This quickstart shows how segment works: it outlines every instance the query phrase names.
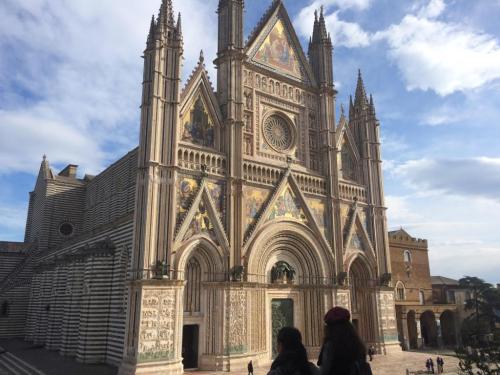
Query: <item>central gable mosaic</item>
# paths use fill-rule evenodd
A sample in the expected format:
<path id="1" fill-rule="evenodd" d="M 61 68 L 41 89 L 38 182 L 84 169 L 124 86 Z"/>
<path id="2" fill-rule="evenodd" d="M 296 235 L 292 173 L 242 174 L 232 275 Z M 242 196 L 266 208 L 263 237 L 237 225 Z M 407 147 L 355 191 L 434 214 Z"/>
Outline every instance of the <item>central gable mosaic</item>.
<path id="1" fill-rule="evenodd" d="M 264 64 L 283 73 L 291 75 L 298 78 L 302 77 L 299 60 L 295 51 L 292 47 L 286 32 L 285 26 L 281 20 L 278 20 L 277 22 L 258 50 L 254 57 L 254 61 Z"/>
<path id="2" fill-rule="evenodd" d="M 304 212 L 301 207 L 300 201 L 291 190 L 290 188 L 287 188 L 276 200 L 272 207 L 269 215 L 268 220 L 272 220 L 278 218 L 289 218 L 301 221 L 301 222 L 306 223 L 307 221 L 306 216 Z"/>

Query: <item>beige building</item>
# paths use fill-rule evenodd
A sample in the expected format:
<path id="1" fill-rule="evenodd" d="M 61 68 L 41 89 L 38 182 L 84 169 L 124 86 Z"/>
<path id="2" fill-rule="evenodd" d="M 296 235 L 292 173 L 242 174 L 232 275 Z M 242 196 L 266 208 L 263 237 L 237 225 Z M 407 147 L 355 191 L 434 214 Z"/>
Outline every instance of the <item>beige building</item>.
<path id="1" fill-rule="evenodd" d="M 0 318 L 0 330 L 6 335 L 21 337 L 87 363 L 104 362 L 120 366 L 120 374 L 179 374 L 185 367 L 207 370 L 232 370 L 243 368 L 249 360 L 262 365 L 274 358 L 276 333 L 284 324 L 299 327 L 311 357 L 315 357 L 322 343 L 323 315 L 334 304 L 352 309 L 353 321 L 366 342 L 385 352 L 398 345 L 381 167 L 379 127 L 372 98 L 368 99 L 360 73 L 348 116 L 335 113 L 337 92 L 334 87 L 332 45 L 322 12 L 311 20 L 312 36 L 306 57 L 282 1 L 274 0 L 245 43 L 243 34 L 244 0 L 220 0 L 218 8 L 217 92 L 211 86 L 202 54 L 187 83 L 181 83 L 183 44 L 181 18 L 174 20 L 171 0 L 164 0 L 158 18 L 153 18 L 144 55 L 144 69 L 139 146 L 98 175 L 79 178 L 74 164 L 55 174 L 45 157 L 30 201 L 25 241 L 15 256 L 13 248 L 0 252 L 0 257 L 12 259 L 1 273 L 0 300 L 7 304 L 6 314 Z"/>

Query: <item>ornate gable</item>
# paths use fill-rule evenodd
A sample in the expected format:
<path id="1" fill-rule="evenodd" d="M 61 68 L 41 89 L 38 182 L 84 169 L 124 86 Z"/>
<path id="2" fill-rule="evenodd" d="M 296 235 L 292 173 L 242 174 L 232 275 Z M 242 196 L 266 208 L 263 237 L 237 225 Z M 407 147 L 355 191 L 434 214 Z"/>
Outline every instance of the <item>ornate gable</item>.
<path id="1" fill-rule="evenodd" d="M 315 85 L 315 83 L 310 66 L 285 8 L 281 1 L 275 1 L 252 34 L 247 45 L 247 53 L 250 62 L 271 71 L 297 80 Z"/>
<path id="2" fill-rule="evenodd" d="M 219 195 L 214 193 L 214 183 L 208 181 L 204 178 L 199 185 L 199 189 L 192 201 L 191 205 L 184 214 L 184 219 L 178 229 L 175 242 L 179 244 L 193 237 L 202 236 L 208 238 L 216 244 L 222 246 L 227 249 L 229 244 L 220 216 L 221 214 L 218 207 L 219 203 L 214 201 L 214 197 L 218 199 Z"/>
<path id="3" fill-rule="evenodd" d="M 180 140 L 203 147 L 218 149 L 220 144 L 220 127 L 222 116 L 207 72 L 204 65 L 203 53 L 201 53 L 199 62 L 188 81 L 181 95 L 180 118 Z"/>
<path id="4" fill-rule="evenodd" d="M 272 221 L 287 220 L 297 221 L 309 227 L 318 237 L 326 247 L 330 247 L 326 239 L 324 231 L 325 221 L 319 219 L 318 216 L 324 215 L 324 211 L 318 212 L 313 212 L 309 206 L 307 200 L 302 193 L 296 180 L 289 169 L 286 171 L 280 182 L 265 204 L 260 208 L 261 213 L 257 215 L 254 224 L 250 226 L 246 234 L 245 242 L 248 244 L 252 241 L 259 229 L 267 223 Z"/>

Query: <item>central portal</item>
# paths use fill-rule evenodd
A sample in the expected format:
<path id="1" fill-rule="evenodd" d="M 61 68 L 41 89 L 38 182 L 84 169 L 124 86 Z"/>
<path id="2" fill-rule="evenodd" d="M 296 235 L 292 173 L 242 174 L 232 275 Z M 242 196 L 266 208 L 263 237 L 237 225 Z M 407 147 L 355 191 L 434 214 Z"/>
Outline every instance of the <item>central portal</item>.
<path id="1" fill-rule="evenodd" d="M 294 327 L 294 304 L 292 299 L 272 299 L 271 304 L 272 333 L 272 351 L 273 359 L 278 355 L 277 347 L 277 336 L 280 329 L 284 327 Z"/>

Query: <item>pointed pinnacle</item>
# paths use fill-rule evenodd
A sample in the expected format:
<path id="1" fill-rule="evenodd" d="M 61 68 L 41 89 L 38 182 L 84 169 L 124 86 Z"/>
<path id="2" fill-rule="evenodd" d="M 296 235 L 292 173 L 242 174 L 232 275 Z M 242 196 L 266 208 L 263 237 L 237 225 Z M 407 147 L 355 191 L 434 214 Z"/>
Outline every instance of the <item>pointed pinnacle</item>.
<path id="1" fill-rule="evenodd" d="M 45 162 L 47 159 L 46 153 L 45 155 L 44 153 L 42 158 L 44 159 L 41 161 Z"/>
<path id="2" fill-rule="evenodd" d="M 204 49 L 200 50 L 199 60 L 198 64 L 200 65 L 204 64 L 204 54 L 203 50 Z"/>
<path id="3" fill-rule="evenodd" d="M 344 106 L 342 102 L 341 105 L 341 109 L 340 107 L 341 111 L 341 118 L 345 117 L 345 115 Z"/>
<path id="4" fill-rule="evenodd" d="M 358 77 L 356 90 L 355 97 L 355 104 L 358 105 L 366 105 L 368 101 L 367 98 L 363 80 L 362 77 L 361 71 L 362 70 L 358 69 Z"/>
<path id="5" fill-rule="evenodd" d="M 178 37 L 182 37 L 182 19 L 180 11 L 178 14 L 178 18 L 176 28 L 176 30 Z"/>

